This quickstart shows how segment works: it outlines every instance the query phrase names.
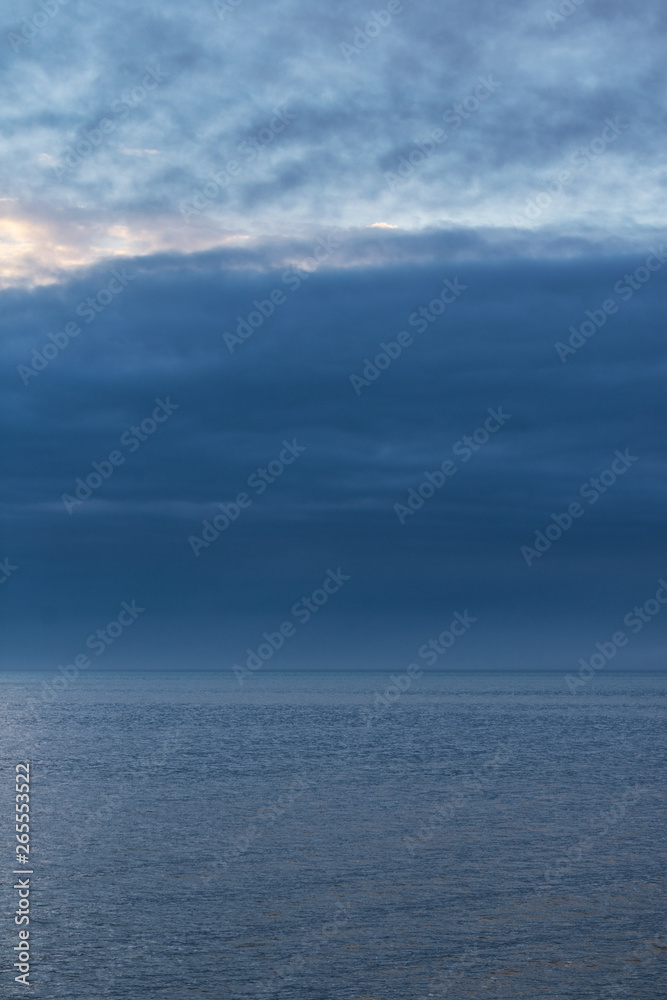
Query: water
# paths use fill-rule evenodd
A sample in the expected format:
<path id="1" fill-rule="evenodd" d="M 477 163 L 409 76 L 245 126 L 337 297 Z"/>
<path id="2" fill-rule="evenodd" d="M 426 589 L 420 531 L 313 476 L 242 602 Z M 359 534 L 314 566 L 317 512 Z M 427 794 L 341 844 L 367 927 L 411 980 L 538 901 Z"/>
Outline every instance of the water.
<path id="1" fill-rule="evenodd" d="M 373 713 L 374 698 L 391 683 L 385 674 L 254 674 L 240 688 L 231 674 L 98 673 L 82 676 L 34 717 L 25 707 L 26 696 L 38 696 L 42 678 L 0 675 L 3 914 L 14 913 L 13 806 L 15 763 L 32 760 L 32 995 L 36 997 L 182 1000 L 189 997 L 420 1000 L 435 998 L 647 998 L 663 996 L 667 925 L 661 881 L 664 864 L 665 675 L 608 673 L 571 695 L 559 674 L 425 674 L 387 707 Z M 0 965 L 8 995 L 23 995 L 10 970 L 17 928 L 4 916 Z"/>

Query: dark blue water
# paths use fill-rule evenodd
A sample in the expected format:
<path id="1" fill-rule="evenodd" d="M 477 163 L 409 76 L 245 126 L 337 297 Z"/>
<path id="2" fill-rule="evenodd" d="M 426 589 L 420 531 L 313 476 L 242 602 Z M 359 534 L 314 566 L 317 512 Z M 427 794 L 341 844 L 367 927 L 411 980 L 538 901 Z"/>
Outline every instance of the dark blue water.
<path id="1" fill-rule="evenodd" d="M 190 997 L 422 1000 L 433 998 L 647 998 L 663 997 L 667 931 L 663 879 L 665 856 L 665 675 L 599 674 L 582 692 L 568 693 L 562 674 L 427 674 L 375 711 L 375 696 L 391 682 L 383 674 L 255 674 L 240 688 L 231 674 L 89 674 L 70 684 L 50 705 L 39 698 L 41 677 L 0 676 L 3 847 L 1 975 L 8 995 L 27 995 L 26 987 L 13 985 L 13 804 L 15 763 L 32 760 L 32 990 L 33 997 L 183 1000 Z M 38 708 L 27 710 L 26 696 L 38 698 Z"/>

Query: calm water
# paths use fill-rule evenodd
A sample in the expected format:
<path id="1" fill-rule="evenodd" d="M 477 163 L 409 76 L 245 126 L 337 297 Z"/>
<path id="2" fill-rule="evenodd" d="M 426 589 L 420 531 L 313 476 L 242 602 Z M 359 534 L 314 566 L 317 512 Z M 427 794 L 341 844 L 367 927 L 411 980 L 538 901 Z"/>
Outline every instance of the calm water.
<path id="1" fill-rule="evenodd" d="M 33 997 L 183 1000 L 190 997 L 422 1000 L 434 998 L 647 998 L 666 995 L 667 917 L 664 905 L 664 786 L 666 677 L 654 674 L 601 674 L 581 692 L 570 695 L 560 674 L 427 674 L 388 707 L 373 713 L 374 696 L 391 682 L 384 674 L 265 674 L 252 675 L 241 690 L 231 674 L 97 674 L 84 675 L 34 717 L 25 707 L 26 696 L 39 696 L 41 678 L 0 675 L 2 855 L 2 978 L 9 995 L 25 995 L 13 982 L 13 826 L 14 766 L 27 757 L 33 762 Z"/>

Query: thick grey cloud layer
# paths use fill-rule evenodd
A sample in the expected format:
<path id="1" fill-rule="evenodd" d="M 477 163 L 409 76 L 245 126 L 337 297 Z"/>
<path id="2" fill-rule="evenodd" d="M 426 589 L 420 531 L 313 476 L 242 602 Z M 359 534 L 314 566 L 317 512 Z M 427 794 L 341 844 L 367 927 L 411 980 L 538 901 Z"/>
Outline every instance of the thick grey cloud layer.
<path id="1" fill-rule="evenodd" d="M 461 663 L 557 665 L 613 628 L 665 571 L 659 550 L 664 539 L 664 360 L 662 312 L 667 254 L 647 279 L 642 269 L 648 253 L 554 260 L 447 254 L 452 234 L 427 237 L 434 260 L 405 261 L 413 238 L 381 233 L 374 250 L 400 262 L 306 272 L 263 264 L 258 249 L 136 260 L 125 268 L 134 280 L 91 323 L 80 320 L 87 299 L 110 281 L 104 268 L 67 285 L 3 294 L 3 410 L 15 429 L 6 494 L 7 544 L 22 569 L 4 588 L 5 613 L 15 624 L 11 650 L 43 665 L 46 656 L 65 656 L 123 600 L 136 596 L 146 605 L 145 643 L 118 653 L 119 662 L 178 662 L 190 655 L 201 666 L 227 666 L 266 629 L 276 628 L 298 598 L 318 586 L 326 569 L 340 566 L 353 578 L 310 632 L 286 654 L 284 665 L 380 663 L 398 640 L 409 657 L 450 611 L 467 607 L 483 622 Z M 528 568 L 519 550 L 575 500 L 586 513 Z M 188 540 L 243 490 L 252 495 L 252 506 L 196 557 Z M 26 385 L 17 369 L 78 315 L 81 333 Z M 459 470 L 421 509 L 400 519 L 396 507 L 449 457 Z M 118 448 L 126 461 L 70 514 L 61 498 Z M 388 367 L 356 392 L 351 379 L 404 329 L 414 339 Z M 259 495 L 247 478 L 279 456 L 285 439 L 307 449 Z M 592 504 L 579 491 L 627 449 L 637 460 Z M 134 449 L 123 435 L 168 397 L 179 408 Z M 499 407 L 512 417 L 466 460 L 464 441 Z M 433 323 L 418 316 L 439 295 L 446 277 L 461 293 Z M 223 338 L 251 315 L 254 332 L 228 349 Z M 590 336 L 571 337 L 587 320 L 587 310 L 603 325 Z M 258 322 L 276 288 L 285 296 L 272 315 Z M 367 237 L 346 251 L 361 256 Z M 601 305 L 612 299 L 617 308 L 606 317 Z M 47 623 L 51 608 L 62 617 L 58 625 Z"/>

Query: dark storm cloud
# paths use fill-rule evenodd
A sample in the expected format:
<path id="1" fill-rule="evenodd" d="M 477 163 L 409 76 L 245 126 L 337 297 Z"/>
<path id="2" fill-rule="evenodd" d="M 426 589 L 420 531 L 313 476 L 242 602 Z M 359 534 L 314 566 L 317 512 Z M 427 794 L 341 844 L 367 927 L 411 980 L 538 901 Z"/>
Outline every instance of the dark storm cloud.
<path id="1" fill-rule="evenodd" d="M 341 260 L 312 274 L 261 264 L 262 248 L 132 261 L 125 267 L 136 278 L 25 386 L 17 370 L 76 314 L 76 307 L 108 282 L 108 268 L 88 273 L 67 285 L 3 294 L 3 413 L 14 426 L 4 504 L 10 551 L 22 568 L 4 594 L 15 618 L 16 641 L 40 661 L 40 639 L 28 631 L 40 608 L 64 605 L 63 645 L 130 596 L 152 606 L 147 632 L 158 649 L 178 620 L 181 647 L 192 641 L 200 665 L 213 665 L 262 620 L 270 625 L 330 568 L 341 566 L 353 577 L 317 633 L 342 651 L 340 629 L 364 650 L 374 629 L 386 644 L 389 608 L 396 633 L 420 634 L 444 608 L 470 606 L 486 612 L 485 644 L 514 630 L 566 619 L 574 635 L 590 610 L 612 617 L 657 573 L 664 491 L 664 364 L 661 311 L 667 263 L 626 299 L 613 286 L 642 266 L 649 251 L 568 259 L 495 258 L 481 234 L 477 252 L 455 234 L 361 236 L 340 248 Z M 518 550 L 580 495 L 580 486 L 612 465 L 617 448 L 639 458 L 573 527 L 528 569 Z M 244 490 L 253 504 L 196 558 L 187 538 Z M 459 472 L 402 525 L 394 507 L 449 457 Z M 357 396 L 349 379 L 404 329 L 414 341 Z M 119 448 L 125 461 L 70 515 L 61 498 Z M 563 363 L 554 348 L 612 297 L 619 309 Z M 276 290 L 286 299 L 231 353 L 222 339 Z M 306 449 L 260 495 L 247 485 L 249 476 L 279 456 L 286 440 Z M 466 462 L 451 449 L 500 408 L 512 417 Z M 445 277 L 465 290 L 423 333 L 409 316 L 438 297 Z M 132 451 L 121 436 L 151 415 L 159 398 L 179 407 Z M 340 267 L 372 245 L 376 259 L 372 266 Z M 296 246 L 272 243 L 264 260 L 296 256 Z M 558 659 L 549 643 L 530 647 L 541 663 Z M 606 570 L 615 559 L 624 564 L 623 579 Z M 444 252 L 459 242 L 468 254 Z"/>

